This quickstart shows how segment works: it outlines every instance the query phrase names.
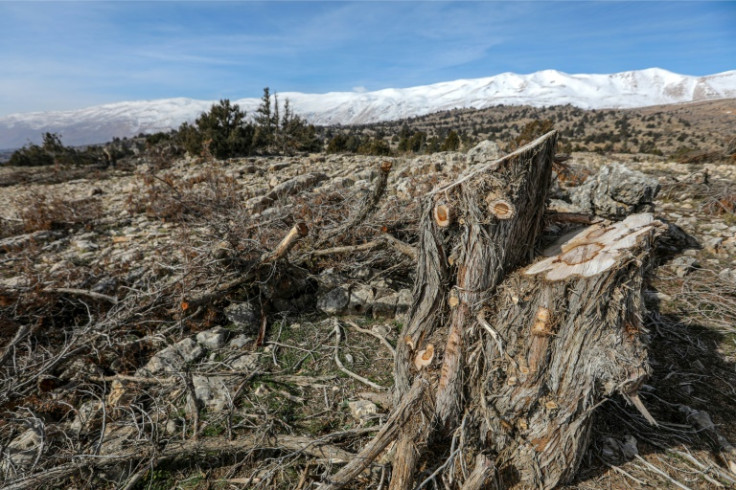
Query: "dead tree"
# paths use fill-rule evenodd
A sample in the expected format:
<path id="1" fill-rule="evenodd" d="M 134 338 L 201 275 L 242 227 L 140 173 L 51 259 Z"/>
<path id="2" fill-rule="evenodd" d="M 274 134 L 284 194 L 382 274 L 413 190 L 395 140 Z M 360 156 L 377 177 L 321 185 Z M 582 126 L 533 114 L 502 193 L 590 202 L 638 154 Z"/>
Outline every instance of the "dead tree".
<path id="1" fill-rule="evenodd" d="M 384 435 L 396 434 L 390 489 L 409 489 L 436 478 L 449 488 L 507 488 L 519 483 L 524 487 L 551 488 L 573 476 L 588 442 L 593 410 L 609 395 L 620 392 L 648 416 L 636 393 L 648 370 L 641 317 L 642 277 L 651 236 L 662 226 L 649 215 L 637 215 L 619 223 L 599 222 L 560 247 L 556 254 L 523 270 L 535 257 L 535 245 L 541 232 L 557 135 L 553 131 L 507 157 L 469 169 L 453 183 L 432 192 L 425 201 L 420 229 L 420 246 L 412 312 L 396 351 L 394 405 L 410 418 L 392 417 L 388 421 L 401 426 L 382 429 L 383 438 L 372 441 L 366 450 L 322 487 L 335 489 L 347 483 L 392 441 Z"/>

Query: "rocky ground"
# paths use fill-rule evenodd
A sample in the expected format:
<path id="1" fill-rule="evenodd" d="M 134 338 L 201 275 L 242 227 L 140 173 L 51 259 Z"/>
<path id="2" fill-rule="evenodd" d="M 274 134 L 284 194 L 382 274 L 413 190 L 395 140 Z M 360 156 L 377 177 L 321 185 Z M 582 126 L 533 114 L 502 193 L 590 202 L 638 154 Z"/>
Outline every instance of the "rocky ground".
<path id="1" fill-rule="evenodd" d="M 393 350 L 411 306 L 419 198 L 443 181 L 452 180 L 467 167 L 498 157 L 498 147 L 485 142 L 468 153 L 441 153 L 408 159 L 334 155 L 234 159 L 226 161 L 129 162 L 116 169 L 0 169 L 0 448 L 0 479 L 7 488 L 61 487 L 66 488 L 313 488 L 351 458 L 382 425 L 391 407 Z M 632 212 L 651 210 L 670 224 L 670 233 L 659 243 L 657 264 L 645 293 L 653 375 L 641 395 L 659 425 L 654 428 L 620 398 L 600 406 L 588 454 L 570 488 L 676 487 L 703 488 L 735 486 L 736 391 L 736 165 L 725 163 L 679 164 L 651 155 L 576 153 L 558 167 L 546 236 L 550 241 L 571 228 L 555 217 L 593 215 L 617 220 Z M 354 488 L 381 488 L 388 479 L 390 450 L 354 484 Z M 292 229 L 297 242 L 278 252 Z"/>

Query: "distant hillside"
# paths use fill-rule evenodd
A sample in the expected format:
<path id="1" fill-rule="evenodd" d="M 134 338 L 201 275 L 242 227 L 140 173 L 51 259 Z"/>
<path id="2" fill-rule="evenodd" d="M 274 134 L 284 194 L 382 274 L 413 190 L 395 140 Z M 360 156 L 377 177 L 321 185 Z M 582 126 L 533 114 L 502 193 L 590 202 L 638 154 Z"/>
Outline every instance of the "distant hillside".
<path id="1" fill-rule="evenodd" d="M 430 145 L 435 137 L 440 143 L 451 130 L 458 131 L 467 148 L 484 139 L 494 140 L 504 147 L 509 147 L 527 123 L 536 120 L 550 120 L 561 133 L 560 145 L 563 150 L 606 151 L 673 155 L 694 152 L 721 152 L 736 135 L 736 99 L 625 109 L 584 110 L 570 105 L 538 108 L 529 106 L 499 106 L 480 110 L 464 109 L 445 111 L 409 119 L 346 128 L 332 127 L 327 134 L 328 138 L 339 132 L 351 132 L 372 136 L 379 135 L 396 145 L 402 133 L 411 135 L 421 132 L 426 136 L 426 144 Z"/>
<path id="2" fill-rule="evenodd" d="M 387 89 L 371 92 L 335 92 L 323 94 L 280 93 L 281 100 L 290 99 L 293 109 L 311 123 L 321 125 L 353 125 L 395 120 L 459 108 L 482 109 L 500 105 L 526 105 L 538 107 L 570 104 L 583 109 L 629 108 L 736 97 L 736 70 L 702 77 L 680 75 L 661 69 L 654 68 L 613 74 L 585 74 L 571 75 L 552 70 L 523 75 L 505 73 L 491 77 L 447 82 L 402 89 Z M 116 137 L 128 137 L 141 133 L 151 133 L 175 128 L 185 121 L 192 121 L 214 102 L 179 98 L 148 101 L 124 102 L 71 111 L 17 114 L 0 117 L 0 148 L 20 147 L 29 141 L 39 142 L 42 132 L 61 133 L 66 144 L 79 145 L 104 142 Z M 261 100 L 247 98 L 234 101 L 251 114 Z"/>

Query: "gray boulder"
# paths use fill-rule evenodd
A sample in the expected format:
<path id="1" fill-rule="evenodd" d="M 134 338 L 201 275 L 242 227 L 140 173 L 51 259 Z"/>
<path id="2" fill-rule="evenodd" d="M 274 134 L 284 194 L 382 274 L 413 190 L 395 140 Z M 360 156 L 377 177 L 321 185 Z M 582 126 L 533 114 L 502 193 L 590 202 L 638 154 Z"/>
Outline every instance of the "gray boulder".
<path id="1" fill-rule="evenodd" d="M 196 335 L 196 339 L 199 344 L 205 348 L 211 350 L 217 350 L 224 346 L 227 339 L 228 332 L 221 327 L 215 327 L 212 329 L 200 332 Z"/>
<path id="2" fill-rule="evenodd" d="M 736 269 L 733 269 L 727 268 L 722 270 L 721 270 L 718 275 L 719 278 L 724 281 L 732 283 L 736 286 Z"/>
<path id="3" fill-rule="evenodd" d="M 319 295 L 317 302 L 317 307 L 325 313 L 330 314 L 336 314 L 341 312 L 347 307 L 350 302 L 350 291 L 345 287 L 341 286 L 330 290 L 323 294 Z"/>
<path id="4" fill-rule="evenodd" d="M 220 412 L 226 407 L 229 401 L 229 390 L 226 384 L 226 377 L 214 376 L 210 377 L 198 375 L 193 375 L 192 380 L 196 398 L 209 410 L 215 412 Z"/>
<path id="5" fill-rule="evenodd" d="M 374 294 L 373 290 L 370 286 L 363 284 L 356 284 L 350 291 L 348 307 L 349 311 L 353 314 L 365 314 L 370 312 L 372 308 L 374 300 Z"/>
<path id="6" fill-rule="evenodd" d="M 570 197 L 573 204 L 585 212 L 613 219 L 621 218 L 634 213 L 652 210 L 652 203 L 660 189 L 660 185 L 657 179 L 645 175 L 639 172 L 630 170 L 617 162 L 602 168 L 597 175 L 591 178 L 584 184 L 570 191 Z"/>
<path id="7" fill-rule="evenodd" d="M 155 375 L 165 373 L 173 373 L 180 372 L 186 364 L 200 359 L 205 353 L 203 348 L 191 338 L 186 338 L 162 350 L 153 356 L 145 366 L 139 370 L 138 375 Z"/>
<path id="8" fill-rule="evenodd" d="M 243 333 L 257 334 L 260 328 L 260 311 L 257 306 L 249 302 L 243 302 L 241 303 L 233 303 L 226 307 L 224 311 L 225 316 Z"/>
<path id="9" fill-rule="evenodd" d="M 466 156 L 468 164 L 474 164 L 494 161 L 502 157 L 504 154 L 497 143 L 493 141 L 486 140 L 479 143 L 467 152 Z"/>

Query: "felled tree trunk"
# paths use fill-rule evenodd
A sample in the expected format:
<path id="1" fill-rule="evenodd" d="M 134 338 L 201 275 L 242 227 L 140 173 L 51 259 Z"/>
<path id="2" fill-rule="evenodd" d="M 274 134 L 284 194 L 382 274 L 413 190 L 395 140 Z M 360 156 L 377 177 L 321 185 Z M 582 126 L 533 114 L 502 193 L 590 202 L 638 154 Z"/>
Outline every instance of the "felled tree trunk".
<path id="1" fill-rule="evenodd" d="M 392 489 L 412 488 L 416 469 L 424 446 L 437 439 L 444 439 L 454 429 L 463 410 L 467 334 L 475 323 L 473 312 L 484 296 L 491 292 L 509 270 L 533 257 L 533 246 L 542 228 L 542 220 L 550 179 L 557 134 L 553 132 L 501 160 L 471 168 L 454 183 L 434 192 L 426 202 L 421 229 L 421 247 L 414 293 L 415 303 L 410 320 L 397 349 L 395 365 L 395 396 L 400 399 L 408 389 L 412 376 L 427 379 L 435 389 L 433 406 L 423 409 L 434 414 L 429 423 L 417 422 L 401 433 L 398 440 L 391 484 Z"/>
<path id="2" fill-rule="evenodd" d="M 641 322 L 641 285 L 650 238 L 662 225 L 649 215 L 637 215 L 617 224 L 604 223 L 593 225 L 562 246 L 556 255 L 521 270 L 533 260 L 543 218 L 557 134 L 552 132 L 498 161 L 471 168 L 455 182 L 431 193 L 424 205 L 412 314 L 397 347 L 395 367 L 395 405 L 407 412 L 407 397 L 420 385 L 426 387 L 414 403 L 413 415 L 398 428 L 390 489 L 411 489 L 428 478 L 436 478 L 449 488 L 507 488 L 519 483 L 524 487 L 550 488 L 572 477 L 587 446 L 593 409 L 609 395 L 619 391 L 649 416 L 635 392 L 648 372 Z M 366 466 L 377 452 L 376 441 L 371 442 L 371 454 L 361 453 L 351 472 Z M 338 480 L 324 488 L 337 488 L 352 476 L 342 471 Z"/>
<path id="3" fill-rule="evenodd" d="M 475 452 L 495 456 L 502 489 L 518 483 L 530 488 L 551 488 L 572 478 L 587 447 L 594 409 L 609 396 L 618 393 L 627 398 L 654 424 L 636 393 L 649 372 L 642 320 L 642 285 L 647 254 L 653 237 L 665 226 L 647 214 L 640 214 L 615 224 L 598 224 L 587 228 L 562 246 L 559 253 L 511 275 L 479 313 L 480 324 L 476 331 L 477 362 L 469 367 L 470 381 L 468 419 L 475 428 Z"/>

